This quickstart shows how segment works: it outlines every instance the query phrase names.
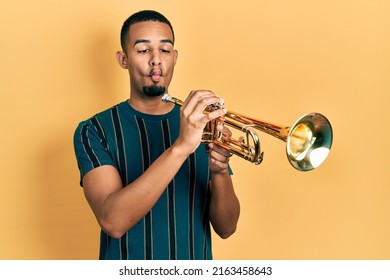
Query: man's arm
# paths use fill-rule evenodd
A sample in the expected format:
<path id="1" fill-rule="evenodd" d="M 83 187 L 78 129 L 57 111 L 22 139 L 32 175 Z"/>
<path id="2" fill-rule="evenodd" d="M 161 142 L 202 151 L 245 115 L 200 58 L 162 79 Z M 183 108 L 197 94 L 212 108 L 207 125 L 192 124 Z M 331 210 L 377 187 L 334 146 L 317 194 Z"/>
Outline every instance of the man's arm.
<path id="1" fill-rule="evenodd" d="M 228 170 L 228 162 L 231 155 L 229 151 L 210 143 L 210 162 L 211 172 L 210 193 L 211 191 L 210 210 L 209 217 L 215 231 L 221 238 L 226 239 L 235 232 L 240 213 L 240 206 L 239 201 L 235 193 L 232 180 Z"/>
<path id="2" fill-rule="evenodd" d="M 181 166 L 187 156 L 180 148 L 173 146 L 165 152 L 137 179 L 127 186 L 123 187 L 119 173 L 113 166 L 106 165 L 96 168 L 85 175 L 83 180 L 84 192 L 87 199 L 102 229 L 109 235 L 115 238 L 120 237 L 150 211 Z"/>

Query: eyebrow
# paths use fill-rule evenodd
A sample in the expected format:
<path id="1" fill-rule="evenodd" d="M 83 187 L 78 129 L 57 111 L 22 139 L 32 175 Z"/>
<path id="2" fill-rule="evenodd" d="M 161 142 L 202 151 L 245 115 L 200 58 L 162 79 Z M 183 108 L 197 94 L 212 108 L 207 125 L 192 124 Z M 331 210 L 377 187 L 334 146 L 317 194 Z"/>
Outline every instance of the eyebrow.
<path id="1" fill-rule="evenodd" d="M 137 40 L 136 40 L 133 46 L 137 45 L 135 44 L 144 43 L 151 43 L 151 41 L 147 39 L 139 39 Z M 169 39 L 164 39 L 160 40 L 160 43 L 169 43 L 173 45 L 174 45 L 173 41 Z"/>

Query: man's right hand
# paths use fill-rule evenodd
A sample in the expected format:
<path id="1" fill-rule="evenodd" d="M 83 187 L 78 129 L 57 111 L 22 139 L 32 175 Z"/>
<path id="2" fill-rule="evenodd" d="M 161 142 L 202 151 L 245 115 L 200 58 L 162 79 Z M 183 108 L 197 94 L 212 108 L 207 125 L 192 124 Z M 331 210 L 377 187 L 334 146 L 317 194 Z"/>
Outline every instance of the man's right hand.
<path id="1" fill-rule="evenodd" d="M 204 113 L 207 106 L 216 103 L 223 103 L 223 99 L 219 97 L 211 91 L 207 90 L 195 90 L 190 92 L 180 110 L 180 133 L 174 145 L 182 150 L 189 155 L 195 151 L 201 142 L 203 131 L 207 123 L 212 120 L 222 116 L 226 113 L 226 109 L 218 109 L 208 113 Z"/>

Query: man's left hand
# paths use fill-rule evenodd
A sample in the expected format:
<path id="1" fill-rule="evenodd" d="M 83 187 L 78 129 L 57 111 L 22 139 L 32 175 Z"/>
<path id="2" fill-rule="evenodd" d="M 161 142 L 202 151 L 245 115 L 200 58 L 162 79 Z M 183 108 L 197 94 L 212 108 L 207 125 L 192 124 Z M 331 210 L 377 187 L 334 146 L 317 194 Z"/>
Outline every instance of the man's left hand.
<path id="1" fill-rule="evenodd" d="M 209 147 L 209 156 L 210 168 L 213 173 L 222 173 L 227 172 L 228 174 L 228 165 L 230 158 L 233 155 L 226 149 L 221 147 L 216 144 L 212 143 L 210 143 L 208 147 Z M 227 128 L 224 126 L 219 124 L 217 127 L 218 131 L 219 130 L 225 135 L 231 136 L 231 131 Z"/>

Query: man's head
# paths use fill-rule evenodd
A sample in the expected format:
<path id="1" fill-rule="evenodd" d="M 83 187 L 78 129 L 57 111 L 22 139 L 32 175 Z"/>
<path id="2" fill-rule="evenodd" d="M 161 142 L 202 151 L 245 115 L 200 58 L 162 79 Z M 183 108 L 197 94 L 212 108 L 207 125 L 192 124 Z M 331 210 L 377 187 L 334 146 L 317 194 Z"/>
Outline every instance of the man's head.
<path id="1" fill-rule="evenodd" d="M 175 39 L 174 32 L 173 28 L 170 22 L 165 16 L 158 12 L 150 10 L 143 10 L 132 15 L 124 22 L 121 30 L 120 37 L 121 44 L 122 50 L 126 52 L 126 48 L 129 37 L 129 30 L 131 25 L 136 23 L 143 22 L 159 22 L 164 23 L 168 25 L 172 32 L 173 38 L 173 43 Z"/>
<path id="2" fill-rule="evenodd" d="M 117 59 L 121 67 L 129 71 L 132 96 L 143 94 L 150 97 L 163 95 L 170 83 L 177 57 L 177 52 L 174 48 L 174 36 L 173 29 L 170 23 L 164 16 L 157 12 L 153 11 L 141 11 L 129 17 L 124 23 L 121 32 L 121 43 L 123 51 L 117 51 Z"/>

